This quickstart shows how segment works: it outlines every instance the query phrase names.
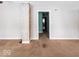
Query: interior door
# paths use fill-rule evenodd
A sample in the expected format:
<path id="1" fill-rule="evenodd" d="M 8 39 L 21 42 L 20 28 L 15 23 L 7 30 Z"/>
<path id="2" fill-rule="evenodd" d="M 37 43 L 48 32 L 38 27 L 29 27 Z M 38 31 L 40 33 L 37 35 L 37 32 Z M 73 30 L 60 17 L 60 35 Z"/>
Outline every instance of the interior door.
<path id="1" fill-rule="evenodd" d="M 42 12 L 40 12 L 38 13 L 39 23 L 39 33 L 43 33 L 43 27 L 42 20 L 43 22 L 42 17 L 43 16 Z"/>

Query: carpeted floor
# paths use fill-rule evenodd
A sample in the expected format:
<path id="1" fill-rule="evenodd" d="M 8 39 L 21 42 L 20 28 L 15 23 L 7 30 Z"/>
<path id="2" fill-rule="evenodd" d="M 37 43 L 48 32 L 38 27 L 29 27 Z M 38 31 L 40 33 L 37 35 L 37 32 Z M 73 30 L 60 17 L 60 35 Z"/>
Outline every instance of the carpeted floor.
<path id="1" fill-rule="evenodd" d="M 9 57 L 9 56 L 13 57 L 11 56 L 15 57 L 19 57 L 30 56 L 34 56 L 32 57 L 37 56 L 35 57 L 39 56 L 43 56 L 42 57 L 46 56 L 50 57 L 49 56 L 55 57 L 59 56 L 57 57 L 62 57 L 60 56 L 64 57 L 69 56 L 67 57 L 74 56 L 79 56 L 79 40 L 74 40 L 76 39 L 72 40 L 51 40 L 44 38 L 46 37 L 42 37 L 38 40 L 33 40 L 29 43 L 31 44 L 24 44 L 18 43 L 21 41 L 19 40 L 0 40 L 0 56 L 6 56 Z"/>

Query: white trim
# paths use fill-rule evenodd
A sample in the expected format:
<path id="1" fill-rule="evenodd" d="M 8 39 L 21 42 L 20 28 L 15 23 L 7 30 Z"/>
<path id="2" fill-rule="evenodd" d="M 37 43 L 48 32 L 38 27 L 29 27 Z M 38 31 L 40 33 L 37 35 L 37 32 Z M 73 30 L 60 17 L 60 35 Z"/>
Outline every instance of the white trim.
<path id="1" fill-rule="evenodd" d="M 20 40 L 20 38 L 0 38 L 0 40 Z"/>
<path id="2" fill-rule="evenodd" d="M 79 38 L 50 38 L 50 40 L 79 40 Z"/>
<path id="3" fill-rule="evenodd" d="M 37 19 L 38 21 L 36 22 L 40 21 L 38 19 L 38 12 L 49 12 L 49 40 L 50 38 L 50 31 L 51 33 L 50 28 L 50 24 L 51 14 L 51 10 L 37 10 Z M 39 38 L 39 30 L 38 23 L 37 22 L 38 33 L 38 40 Z"/>
<path id="4" fill-rule="evenodd" d="M 38 38 L 33 38 L 30 40 L 38 40 L 40 38 L 36 37 Z"/>
<path id="5" fill-rule="evenodd" d="M 14 36 L 4 35 L 4 37 L 1 37 L 0 35 L 0 40 L 15 40 L 22 39 L 20 35 Z"/>
<path id="6" fill-rule="evenodd" d="M 24 19 L 24 29 L 22 39 L 22 43 L 26 44 L 24 43 L 30 43 L 29 34 L 29 9 L 30 7 L 28 2 L 25 8 L 27 14 L 26 15 L 26 19 Z M 27 30 L 27 28 L 28 28 L 28 29 Z"/>
<path id="7" fill-rule="evenodd" d="M 30 39 L 29 41 L 22 41 L 22 44 L 29 44 L 30 43 Z"/>

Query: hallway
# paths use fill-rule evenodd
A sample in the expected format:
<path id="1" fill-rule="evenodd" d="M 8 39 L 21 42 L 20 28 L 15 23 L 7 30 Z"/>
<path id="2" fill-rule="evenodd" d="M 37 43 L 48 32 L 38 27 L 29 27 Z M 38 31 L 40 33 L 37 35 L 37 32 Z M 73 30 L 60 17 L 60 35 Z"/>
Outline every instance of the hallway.
<path id="1" fill-rule="evenodd" d="M 40 39 L 44 40 L 46 40 L 50 37 L 47 36 L 50 35 L 46 32 L 42 33 L 39 33 L 39 39 L 42 40 Z"/>

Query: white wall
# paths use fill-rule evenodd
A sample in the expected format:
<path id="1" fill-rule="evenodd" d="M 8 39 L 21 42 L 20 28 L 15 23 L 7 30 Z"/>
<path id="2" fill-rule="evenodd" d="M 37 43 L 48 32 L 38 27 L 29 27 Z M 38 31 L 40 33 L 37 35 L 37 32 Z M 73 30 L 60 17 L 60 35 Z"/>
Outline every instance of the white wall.
<path id="1" fill-rule="evenodd" d="M 10 2 L 6 1 L 8 2 L 3 2 L 3 4 L 0 4 L 0 39 L 19 39 L 24 38 L 29 39 L 29 38 L 28 34 L 29 36 L 28 31 L 28 23 L 29 23 L 27 19 L 28 15 L 26 14 L 28 14 L 27 9 L 28 8 L 27 4 L 23 3 L 13 2 L 8 1 Z M 26 35 L 28 37 L 23 37 Z M 25 30 L 26 28 L 26 32 Z M 25 26 L 26 26 L 26 27 L 25 28 Z"/>
<path id="2" fill-rule="evenodd" d="M 49 25 L 50 29 L 49 27 L 50 31 L 50 39 L 57 38 L 79 38 L 79 22 L 78 24 L 79 20 L 79 2 L 41 2 L 37 1 L 39 2 L 30 2 L 31 6 L 31 16 L 32 20 L 31 18 L 32 26 L 31 24 L 32 28 L 31 30 L 32 34 L 32 39 L 38 39 L 38 22 L 37 11 L 40 10 L 50 10 L 51 14 L 50 12 L 50 21 L 49 19 L 50 25 L 49 23 L 50 27 Z M 4 4 L 0 4 L 0 39 L 11 39 L 22 38 L 20 37 L 25 35 L 24 34 L 25 31 L 24 30 L 26 29 L 26 33 L 25 33 L 26 35 L 27 33 L 26 38 L 29 39 L 28 32 L 28 27 L 27 23 L 28 25 L 28 20 L 26 20 L 27 18 L 27 14 L 26 10 L 27 10 L 26 4 L 22 3 L 6 2 L 2 3 Z M 25 25 L 27 25 L 27 26 L 25 29 Z"/>
<path id="3" fill-rule="evenodd" d="M 77 38 L 79 38 L 79 2 L 71 2 L 73 1 L 69 2 L 50 2 L 52 1 L 48 2 L 49 1 L 45 2 L 46 1 L 38 2 L 40 1 L 36 2 L 37 1 L 33 2 L 30 2 L 32 11 L 32 16 L 31 14 L 32 20 L 32 38 L 34 39 L 38 39 L 38 35 L 39 37 L 38 32 L 38 19 L 37 15 L 38 15 L 37 11 L 40 10 L 50 10 L 51 14 L 50 12 L 50 21 L 49 19 L 50 25 L 49 23 L 50 27 L 49 25 L 50 29 L 49 27 L 50 31 L 50 39 L 57 38 L 63 38 L 61 39 L 66 38 L 74 38 L 72 39 Z"/>

